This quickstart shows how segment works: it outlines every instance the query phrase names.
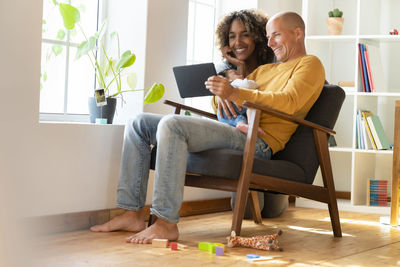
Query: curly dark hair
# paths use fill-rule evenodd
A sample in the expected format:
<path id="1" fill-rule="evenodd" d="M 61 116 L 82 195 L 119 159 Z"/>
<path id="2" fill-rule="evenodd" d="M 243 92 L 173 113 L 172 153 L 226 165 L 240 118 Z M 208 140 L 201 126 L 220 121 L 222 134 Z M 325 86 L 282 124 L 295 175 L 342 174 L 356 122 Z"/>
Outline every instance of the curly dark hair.
<path id="1" fill-rule="evenodd" d="M 248 33 L 254 38 L 255 46 L 255 52 L 257 56 L 257 61 L 259 65 L 270 63 L 274 62 L 274 54 L 272 50 L 268 45 L 268 39 L 266 35 L 266 23 L 268 22 L 268 18 L 266 14 L 260 10 L 250 9 L 244 9 L 246 10 L 234 11 L 224 16 L 220 21 L 217 26 L 216 33 L 216 44 L 222 52 L 222 48 L 229 45 L 229 32 L 231 24 L 236 19 L 243 23 Z"/>

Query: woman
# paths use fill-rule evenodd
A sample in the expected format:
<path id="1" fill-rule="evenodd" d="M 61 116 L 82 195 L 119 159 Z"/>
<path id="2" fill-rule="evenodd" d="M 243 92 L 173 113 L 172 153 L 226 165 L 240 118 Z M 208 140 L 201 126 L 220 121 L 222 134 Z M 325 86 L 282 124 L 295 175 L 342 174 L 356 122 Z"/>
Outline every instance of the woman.
<path id="1" fill-rule="evenodd" d="M 236 79 L 242 79 L 255 70 L 258 66 L 274 62 L 275 57 L 271 48 L 267 46 L 268 42 L 266 35 L 266 24 L 268 20 L 266 14 L 258 10 L 242 10 L 231 12 L 222 18 L 217 27 L 216 34 L 217 44 L 222 54 L 223 62 L 216 66 L 217 72 L 232 81 Z M 288 195 L 276 194 L 267 192 L 258 194 L 263 217 L 277 217 L 283 213 L 288 204 Z M 218 110 L 219 118 L 225 115 L 230 119 L 246 112 L 240 107 L 238 107 L 229 101 L 218 97 L 213 97 L 212 103 L 215 110 Z M 249 205 L 247 205 L 245 213 L 245 218 L 250 218 L 251 216 Z M 231 204 L 233 209 L 235 194 L 233 194 Z"/>
<path id="2" fill-rule="evenodd" d="M 231 12 L 222 18 L 217 27 L 216 33 L 217 45 L 221 52 L 223 59 L 222 64 L 217 64 L 216 68 L 218 73 L 226 77 L 230 80 L 241 79 L 245 77 L 261 65 L 274 62 L 274 54 L 271 48 L 267 46 L 268 40 L 266 36 L 266 31 L 265 27 L 268 20 L 266 14 L 258 10 L 241 10 Z M 237 113 L 230 101 L 214 97 L 213 102 L 214 109 L 218 109 L 219 115 L 222 116 L 222 109 L 229 119 L 232 115 L 236 117 Z M 241 110 L 240 106 L 237 110 Z"/>

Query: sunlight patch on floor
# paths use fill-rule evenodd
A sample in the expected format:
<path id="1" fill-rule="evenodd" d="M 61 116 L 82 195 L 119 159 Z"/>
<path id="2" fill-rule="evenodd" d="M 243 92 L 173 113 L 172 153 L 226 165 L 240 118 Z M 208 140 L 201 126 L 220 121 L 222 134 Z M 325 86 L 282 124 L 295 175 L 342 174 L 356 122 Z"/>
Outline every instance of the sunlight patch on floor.
<path id="1" fill-rule="evenodd" d="M 326 230 L 322 229 L 311 228 L 296 226 L 288 226 L 288 228 L 295 230 L 309 232 L 311 233 L 315 233 L 327 235 L 333 235 L 333 232 L 331 231 Z M 342 236 L 350 236 L 352 237 L 353 235 L 343 233 Z"/>

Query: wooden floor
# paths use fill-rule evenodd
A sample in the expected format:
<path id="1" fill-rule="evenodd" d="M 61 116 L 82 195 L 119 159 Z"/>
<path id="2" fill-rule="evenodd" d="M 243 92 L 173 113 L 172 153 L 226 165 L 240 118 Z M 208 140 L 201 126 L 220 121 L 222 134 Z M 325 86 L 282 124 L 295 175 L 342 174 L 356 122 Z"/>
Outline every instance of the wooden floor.
<path id="1" fill-rule="evenodd" d="M 285 214 L 275 219 L 264 219 L 262 226 L 246 220 L 243 225 L 242 236 L 249 236 L 274 233 L 281 228 L 283 232 L 279 243 L 284 252 L 273 252 L 242 248 L 229 248 L 223 257 L 212 255 L 207 252 L 197 250 L 197 242 L 202 241 L 226 243 L 226 238 L 229 234 L 232 214 L 227 212 L 187 217 L 182 218 L 178 225 L 180 229 L 180 237 L 179 242 L 188 246 L 185 250 L 173 251 L 166 248 L 153 248 L 149 245 L 137 245 L 124 243 L 124 239 L 129 233 L 124 232 L 104 233 L 92 233 L 88 231 L 65 233 L 41 237 L 36 243 L 38 262 L 38 266 L 153 266 L 253 266 L 262 265 L 287 266 L 400 266 L 400 228 L 395 228 L 379 224 L 379 215 L 345 212 L 340 212 L 343 238 L 333 238 L 328 211 L 322 210 L 289 207 Z M 248 253 L 256 254 L 268 257 L 264 262 L 251 262 L 245 258 Z"/>

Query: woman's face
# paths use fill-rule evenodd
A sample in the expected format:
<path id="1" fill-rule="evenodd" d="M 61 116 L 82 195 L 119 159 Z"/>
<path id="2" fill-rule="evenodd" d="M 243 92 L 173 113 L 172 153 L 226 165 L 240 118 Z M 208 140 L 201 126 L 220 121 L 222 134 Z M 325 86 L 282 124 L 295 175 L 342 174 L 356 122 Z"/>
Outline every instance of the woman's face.
<path id="1" fill-rule="evenodd" d="M 251 35 L 246 29 L 243 23 L 235 18 L 230 26 L 229 35 L 228 40 L 229 38 L 229 47 L 231 48 L 234 55 L 237 59 L 245 61 L 252 55 L 255 49 L 255 44 L 254 39 Z"/>

